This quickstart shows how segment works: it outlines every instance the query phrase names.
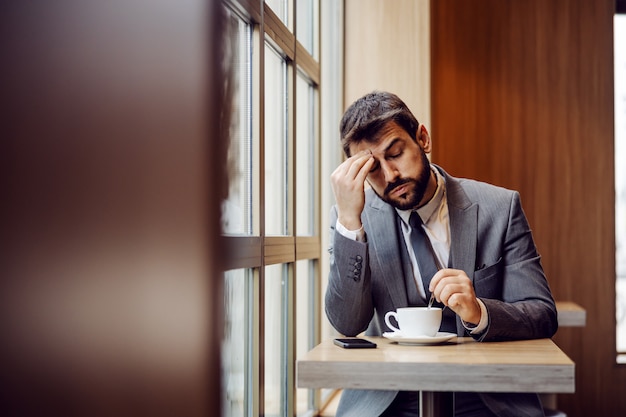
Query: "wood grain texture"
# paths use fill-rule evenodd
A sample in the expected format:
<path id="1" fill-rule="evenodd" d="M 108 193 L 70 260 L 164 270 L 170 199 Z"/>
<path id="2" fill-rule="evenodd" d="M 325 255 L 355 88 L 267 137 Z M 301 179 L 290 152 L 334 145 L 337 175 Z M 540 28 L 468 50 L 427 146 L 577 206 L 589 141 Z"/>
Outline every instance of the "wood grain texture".
<path id="1" fill-rule="evenodd" d="M 470 338 L 457 338 L 451 343 L 441 345 L 413 346 L 398 345 L 380 337 L 367 338 L 378 344 L 377 349 L 343 349 L 335 346 L 331 340 L 326 340 L 297 361 L 297 382 L 299 387 L 318 388 L 387 389 L 439 391 L 516 392 L 573 392 L 575 388 L 574 375 L 575 364 L 549 339 L 494 343 L 479 343 Z"/>
<path id="2" fill-rule="evenodd" d="M 559 327 L 584 327 L 586 324 L 586 310 L 577 304 L 572 302 L 566 301 L 557 301 L 556 304 L 558 315 L 558 321 Z"/>
<path id="3" fill-rule="evenodd" d="M 402 97 L 419 121 L 429 126 L 431 122 L 430 107 L 430 73 L 429 0 L 397 0 L 391 1 L 369 0 L 345 0 L 345 32 L 344 103 L 346 107 L 359 97 L 373 90 L 383 90 L 392 92 Z"/>
<path id="4" fill-rule="evenodd" d="M 556 299 L 570 300 L 586 308 L 587 324 L 584 329 L 562 328 L 554 338 L 576 363 L 577 391 L 575 395 L 559 395 L 559 407 L 571 417 L 595 415 L 625 415 L 626 397 L 622 394 L 626 381 L 626 368 L 615 366 L 615 280 L 613 82 L 613 24 L 614 2 L 609 0 L 589 1 L 575 0 L 506 2 L 490 0 L 468 2 L 460 0 L 439 0 L 431 2 L 433 159 L 454 175 L 474 178 L 518 190 L 531 225 L 547 276 Z"/>

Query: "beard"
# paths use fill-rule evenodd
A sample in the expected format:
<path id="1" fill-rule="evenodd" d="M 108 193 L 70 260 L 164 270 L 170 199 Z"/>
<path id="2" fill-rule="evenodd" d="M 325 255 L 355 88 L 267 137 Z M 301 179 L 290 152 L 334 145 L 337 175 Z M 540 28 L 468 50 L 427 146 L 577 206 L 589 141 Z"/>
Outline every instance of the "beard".
<path id="1" fill-rule="evenodd" d="M 421 156 L 423 169 L 417 178 L 401 178 L 387 185 L 382 195 L 376 193 L 383 201 L 400 210 L 407 210 L 416 208 L 423 198 L 427 189 L 431 173 L 430 163 L 424 152 L 421 152 Z M 390 194 L 396 187 L 407 184 L 412 185 L 407 192 L 395 197 L 391 197 Z"/>

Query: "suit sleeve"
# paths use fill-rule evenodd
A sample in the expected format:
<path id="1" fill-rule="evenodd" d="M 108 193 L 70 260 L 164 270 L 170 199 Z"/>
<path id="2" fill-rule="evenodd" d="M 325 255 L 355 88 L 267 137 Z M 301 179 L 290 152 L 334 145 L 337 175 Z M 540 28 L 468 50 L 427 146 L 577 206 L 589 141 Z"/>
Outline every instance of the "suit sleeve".
<path id="1" fill-rule="evenodd" d="M 330 268 L 327 291 L 325 297 L 325 307 L 327 316 L 330 322 L 339 333 L 348 336 L 354 336 L 366 330 L 374 313 L 372 296 L 367 243 L 355 241 L 345 237 L 334 230 L 337 219 L 336 209 L 332 207 L 330 219 Z"/>
<path id="2" fill-rule="evenodd" d="M 474 284 L 477 296 L 485 303 L 489 317 L 488 329 L 477 339 L 487 341 L 544 338 L 552 337 L 558 328 L 557 314 L 555 304 L 537 252 L 530 227 L 523 211 L 518 193 L 514 192 L 510 200 L 508 221 L 501 245 L 501 256 L 496 263 L 474 273 Z"/>

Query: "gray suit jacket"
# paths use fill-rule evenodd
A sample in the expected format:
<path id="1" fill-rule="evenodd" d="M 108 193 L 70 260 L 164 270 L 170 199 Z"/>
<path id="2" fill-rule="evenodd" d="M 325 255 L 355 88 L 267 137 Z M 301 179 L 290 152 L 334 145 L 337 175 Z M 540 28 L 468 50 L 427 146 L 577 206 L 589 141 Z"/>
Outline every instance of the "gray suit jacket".
<path id="1" fill-rule="evenodd" d="M 477 296 L 484 302 L 489 314 L 488 328 L 476 339 L 483 342 L 522 339 L 545 338 L 553 336 L 558 327 L 556 308 L 517 192 L 476 181 L 451 177 L 439 167 L 434 166 L 445 176 L 449 214 L 451 243 L 448 267 L 465 271 L 472 280 Z M 336 212 L 334 206 L 331 213 L 330 260 L 329 282 L 325 299 L 326 316 L 337 331 L 347 336 L 354 336 L 366 330 L 368 335 L 379 335 L 388 330 L 384 321 L 385 312 L 408 306 L 404 275 L 411 272 L 402 238 L 398 232 L 396 210 L 376 196 L 372 190 L 367 190 L 362 220 L 367 242 L 355 242 L 335 232 Z M 397 391 L 344 390 L 337 416 L 377 417 L 393 400 Z M 537 396 L 533 394 L 479 394 L 487 406 L 498 416 L 543 416 Z M 457 317 L 457 334 L 468 336 Z"/>

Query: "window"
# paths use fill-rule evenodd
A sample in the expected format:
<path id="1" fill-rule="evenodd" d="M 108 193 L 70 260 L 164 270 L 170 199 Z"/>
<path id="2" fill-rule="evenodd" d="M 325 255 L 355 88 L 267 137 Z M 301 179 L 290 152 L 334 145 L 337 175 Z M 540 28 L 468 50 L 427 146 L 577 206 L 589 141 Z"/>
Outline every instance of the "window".
<path id="1" fill-rule="evenodd" d="M 264 313 L 263 326 L 264 352 L 262 357 L 264 389 L 264 416 L 286 416 L 288 407 L 287 396 L 288 363 L 287 362 L 288 318 L 287 314 L 290 282 L 290 273 L 288 264 L 269 265 L 265 268 L 264 299 Z"/>
<path id="2" fill-rule="evenodd" d="M 317 324 L 316 313 L 316 307 L 319 303 L 316 278 L 319 274 L 317 266 L 317 261 L 309 260 L 296 261 L 296 321 L 295 325 L 296 339 L 296 357 L 304 354 L 308 351 L 315 345 Z M 298 389 L 296 393 L 296 407 L 297 415 L 303 415 L 309 410 L 313 409 L 315 405 L 313 390 L 303 389 Z"/>
<path id="3" fill-rule="evenodd" d="M 222 201 L 222 230 L 229 234 L 252 234 L 253 212 L 252 208 L 253 194 L 256 188 L 253 184 L 252 145 L 251 134 L 252 117 L 251 106 L 252 70 L 251 56 L 252 40 L 252 30 L 249 24 L 233 13 L 229 13 L 227 44 L 225 48 L 226 54 L 225 59 L 230 69 L 230 74 L 227 80 L 227 99 L 232 105 L 229 120 L 230 141 L 227 155 L 228 161 L 227 166 L 229 178 L 229 188 L 227 198 Z"/>
<path id="4" fill-rule="evenodd" d="M 320 201 L 316 196 L 317 188 L 316 169 L 318 162 L 316 149 L 318 125 L 316 118 L 317 88 L 302 72 L 298 71 L 296 84 L 297 96 L 297 106 L 299 110 L 296 116 L 297 127 L 296 136 L 297 137 L 295 166 L 297 183 L 296 184 L 297 218 L 296 231 L 298 235 L 307 236 L 313 236 L 316 229 L 315 216 L 315 203 Z"/>
<path id="5" fill-rule="evenodd" d="M 265 125 L 265 143 L 264 147 L 265 163 L 265 218 L 265 230 L 267 235 L 286 235 L 288 231 L 288 193 L 290 189 L 288 170 L 290 169 L 289 158 L 289 123 L 288 110 L 290 97 L 288 93 L 287 82 L 287 61 L 278 50 L 266 43 L 265 50 L 265 87 L 264 91 Z"/>
<path id="6" fill-rule="evenodd" d="M 225 292 L 224 309 L 226 318 L 223 345 L 223 416 L 311 416 L 319 406 L 319 397 L 314 390 L 297 389 L 295 385 L 295 359 L 319 342 L 321 277 L 320 262 L 322 256 L 320 214 L 320 67 L 317 55 L 319 48 L 319 0 L 276 0 L 261 2 L 250 0 L 225 0 L 223 5 L 228 16 L 230 35 L 225 45 L 225 65 L 228 69 L 226 114 L 230 128 L 228 154 L 229 190 L 222 202 L 223 242 L 230 248 L 224 279 Z"/>
<path id="7" fill-rule="evenodd" d="M 614 25 L 615 105 L 615 175 L 616 195 L 615 199 L 616 249 L 616 338 L 617 359 L 618 363 L 626 363 L 626 168 L 623 163 L 626 158 L 626 14 L 616 14 L 614 20 Z"/>
<path id="8" fill-rule="evenodd" d="M 253 271 L 249 269 L 228 270 L 225 274 L 224 294 L 225 298 L 224 331 L 225 336 L 222 345 L 222 361 L 226 376 L 223 389 L 223 404 L 225 416 L 241 416 L 248 415 L 247 404 L 247 398 L 251 372 L 250 344 L 251 294 L 250 290 L 252 287 Z"/>

